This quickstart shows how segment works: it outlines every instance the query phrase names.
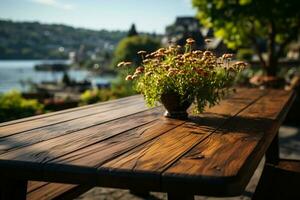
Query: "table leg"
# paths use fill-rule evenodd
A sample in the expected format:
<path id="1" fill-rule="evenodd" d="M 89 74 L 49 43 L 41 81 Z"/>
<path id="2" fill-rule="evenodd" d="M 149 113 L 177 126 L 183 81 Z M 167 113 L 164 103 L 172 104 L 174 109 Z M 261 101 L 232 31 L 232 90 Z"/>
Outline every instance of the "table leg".
<path id="1" fill-rule="evenodd" d="M 5 179 L 5 178 L 1 180 L 0 187 L 0 200 L 26 200 L 27 188 L 27 181 L 25 180 L 19 180 Z"/>
<path id="2" fill-rule="evenodd" d="M 279 156 L 279 142 L 278 131 L 275 137 L 269 147 L 267 151 L 266 152 L 266 163 L 270 163 L 271 164 L 276 165 L 278 164 L 280 159 Z"/>
<path id="3" fill-rule="evenodd" d="M 272 187 L 273 185 L 272 180 L 275 175 L 275 172 L 272 166 L 272 165 L 276 165 L 278 164 L 280 159 L 279 156 L 279 144 L 278 131 L 277 133 L 266 152 L 265 157 L 265 163 L 263 171 L 257 186 L 254 194 L 252 198 L 254 200 L 262 200 L 272 198 L 276 198 L 276 195 L 272 197 Z"/>
<path id="4" fill-rule="evenodd" d="M 194 195 L 189 194 L 175 193 L 168 193 L 168 200 L 194 200 Z"/>

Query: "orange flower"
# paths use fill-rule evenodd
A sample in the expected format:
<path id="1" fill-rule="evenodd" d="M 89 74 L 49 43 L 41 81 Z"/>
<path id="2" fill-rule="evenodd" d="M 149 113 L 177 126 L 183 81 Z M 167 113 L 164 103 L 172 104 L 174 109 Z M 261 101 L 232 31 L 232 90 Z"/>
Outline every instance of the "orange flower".
<path id="1" fill-rule="evenodd" d="M 241 61 L 237 61 L 237 62 L 232 65 L 234 66 L 241 67 L 245 67 L 249 64 L 248 63 Z"/>
<path id="2" fill-rule="evenodd" d="M 134 79 L 138 77 L 137 74 L 134 74 L 132 77 L 132 79 Z"/>
<path id="3" fill-rule="evenodd" d="M 223 54 L 222 57 L 224 59 L 228 59 L 233 57 L 233 54 Z"/>
<path id="4" fill-rule="evenodd" d="M 141 50 L 143 51 L 138 51 L 137 54 L 140 55 L 146 54 L 148 52 Z"/>
<path id="5" fill-rule="evenodd" d="M 124 64 L 124 66 L 128 66 L 132 64 L 132 62 L 124 62 L 123 66 Z"/>
<path id="6" fill-rule="evenodd" d="M 119 63 L 118 62 L 117 67 L 119 67 L 123 66 L 125 62 L 123 61 Z"/>
<path id="7" fill-rule="evenodd" d="M 165 53 L 166 49 L 162 48 L 161 48 L 156 51 L 159 53 Z"/>
<path id="8" fill-rule="evenodd" d="M 144 67 L 140 66 L 141 67 L 136 68 L 136 71 L 144 72 Z"/>
<path id="9" fill-rule="evenodd" d="M 127 81 L 133 80 L 133 79 L 132 75 L 127 75 L 125 79 Z"/>
<path id="10" fill-rule="evenodd" d="M 192 38 L 188 38 L 186 41 L 186 43 L 190 45 L 195 43 L 195 40 Z"/>
<path id="11" fill-rule="evenodd" d="M 214 54 L 210 51 L 206 51 L 202 54 L 205 56 L 212 56 Z"/>

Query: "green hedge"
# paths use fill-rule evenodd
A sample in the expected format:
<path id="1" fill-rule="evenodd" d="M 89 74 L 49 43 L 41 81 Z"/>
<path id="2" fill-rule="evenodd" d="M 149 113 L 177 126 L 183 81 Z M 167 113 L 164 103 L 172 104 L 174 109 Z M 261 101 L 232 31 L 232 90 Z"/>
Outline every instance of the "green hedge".
<path id="1" fill-rule="evenodd" d="M 4 94 L 0 94 L 0 122 L 8 121 L 25 117 L 31 116 L 36 114 L 43 113 L 43 105 L 39 103 L 35 100 L 28 100 L 22 97 L 22 96 L 19 92 L 15 91 L 11 91 Z"/>

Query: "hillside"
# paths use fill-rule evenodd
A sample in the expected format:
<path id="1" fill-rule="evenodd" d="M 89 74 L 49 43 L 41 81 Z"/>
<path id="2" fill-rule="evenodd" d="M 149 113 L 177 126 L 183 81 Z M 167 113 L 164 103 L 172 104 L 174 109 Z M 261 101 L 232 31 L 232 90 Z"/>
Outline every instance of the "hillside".
<path id="1" fill-rule="evenodd" d="M 0 20 L 0 59 L 54 59 L 67 58 L 70 51 L 77 51 L 84 45 L 84 50 L 91 53 L 105 50 L 110 52 L 122 38 L 126 36 L 127 32 L 101 30 L 97 31 L 79 28 L 74 28 L 70 26 L 55 24 L 56 25 L 41 24 L 37 22 L 16 22 Z"/>

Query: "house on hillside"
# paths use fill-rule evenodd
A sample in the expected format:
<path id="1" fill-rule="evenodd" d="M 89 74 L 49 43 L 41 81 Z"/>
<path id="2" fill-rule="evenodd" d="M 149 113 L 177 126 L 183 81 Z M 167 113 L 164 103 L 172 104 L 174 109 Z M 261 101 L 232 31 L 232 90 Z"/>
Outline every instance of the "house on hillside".
<path id="1" fill-rule="evenodd" d="M 225 44 L 219 39 L 214 37 L 213 29 L 209 29 L 202 26 L 196 18 L 192 17 L 177 17 L 174 24 L 172 24 L 166 27 L 166 30 L 165 35 L 162 40 L 163 45 L 167 45 L 169 42 L 174 43 L 180 45 L 184 45 L 187 38 L 191 37 L 195 39 L 196 41 L 196 48 L 199 49 L 208 49 L 212 50 L 218 54 L 221 54 L 227 52 L 227 49 Z M 206 39 L 207 38 L 212 39 L 212 42 L 208 44 L 205 44 L 204 39 Z"/>

